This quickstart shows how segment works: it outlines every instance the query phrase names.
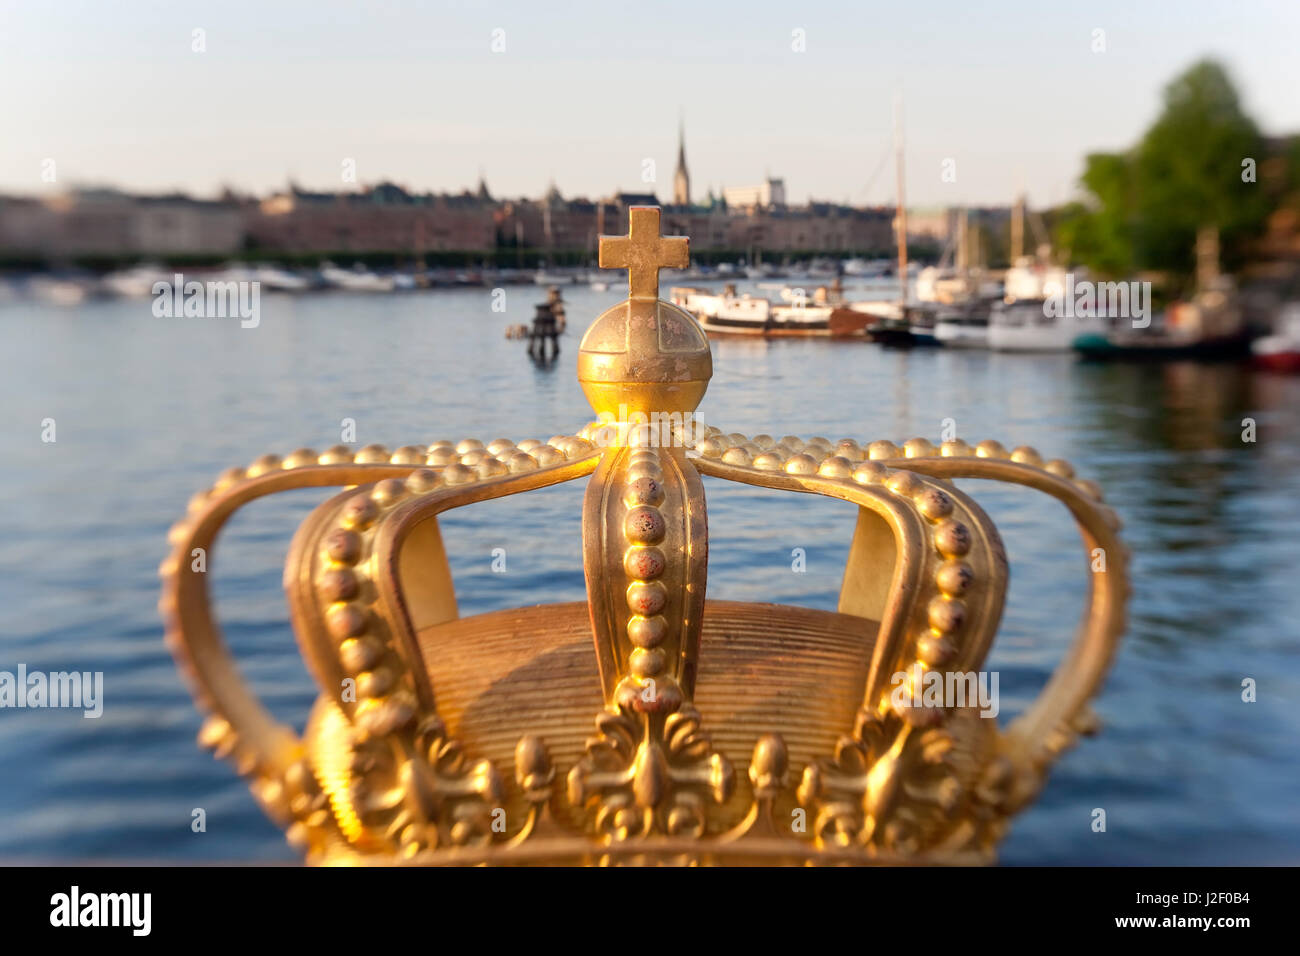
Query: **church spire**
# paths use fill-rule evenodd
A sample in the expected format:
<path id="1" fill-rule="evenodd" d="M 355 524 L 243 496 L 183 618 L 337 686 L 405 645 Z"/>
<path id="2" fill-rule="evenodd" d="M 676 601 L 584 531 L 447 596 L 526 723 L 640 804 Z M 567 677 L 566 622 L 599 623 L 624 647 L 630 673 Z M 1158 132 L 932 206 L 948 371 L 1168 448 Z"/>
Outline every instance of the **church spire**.
<path id="1" fill-rule="evenodd" d="M 673 201 L 675 205 L 684 206 L 690 205 L 690 183 L 687 169 L 684 146 L 684 121 L 679 120 L 679 151 L 674 180 Z"/>

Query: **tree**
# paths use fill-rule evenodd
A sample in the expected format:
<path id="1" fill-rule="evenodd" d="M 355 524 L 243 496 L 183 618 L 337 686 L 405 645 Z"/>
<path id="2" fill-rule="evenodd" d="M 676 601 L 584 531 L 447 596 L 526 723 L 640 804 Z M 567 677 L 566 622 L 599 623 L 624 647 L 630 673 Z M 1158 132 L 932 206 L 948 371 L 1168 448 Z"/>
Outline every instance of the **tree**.
<path id="1" fill-rule="evenodd" d="M 1073 258 L 1106 275 L 1127 275 L 1136 268 L 1132 161 L 1127 155 L 1098 153 L 1087 156 L 1081 182 L 1092 198 L 1090 203 L 1071 203 L 1063 209 L 1057 229 L 1057 244 Z"/>
<path id="2" fill-rule="evenodd" d="M 1218 227 L 1225 266 L 1230 268 L 1243 262 L 1249 242 L 1263 230 L 1268 210 L 1267 198 L 1257 183 L 1243 180 L 1243 159 L 1262 161 L 1265 144 L 1255 124 L 1246 113 L 1222 65 L 1210 60 L 1198 62 L 1165 87 L 1163 111 L 1136 146 L 1124 154 L 1089 155 L 1081 181 L 1090 201 L 1072 206 L 1062 218 L 1058 238 L 1074 255 L 1103 274 L 1120 274 L 1143 268 L 1167 271 L 1178 285 L 1185 285 L 1194 272 L 1196 231 L 1203 226 Z"/>

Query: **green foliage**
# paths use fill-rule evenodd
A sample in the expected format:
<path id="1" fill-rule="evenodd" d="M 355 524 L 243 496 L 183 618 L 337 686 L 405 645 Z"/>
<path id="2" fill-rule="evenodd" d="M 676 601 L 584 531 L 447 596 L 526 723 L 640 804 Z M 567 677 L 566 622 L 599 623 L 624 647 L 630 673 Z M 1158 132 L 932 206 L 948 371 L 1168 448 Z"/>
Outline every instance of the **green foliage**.
<path id="1" fill-rule="evenodd" d="M 1106 275 L 1121 275 L 1144 269 L 1168 271 L 1177 284 L 1185 284 L 1194 271 L 1196 232 L 1201 226 L 1218 226 L 1224 265 L 1230 269 L 1244 260 L 1250 241 L 1262 231 L 1268 212 L 1267 197 L 1257 182 L 1243 182 L 1243 159 L 1264 160 L 1265 143 L 1253 121 L 1246 114 L 1223 66 L 1208 60 L 1197 63 L 1166 86 L 1163 111 L 1136 146 L 1125 153 L 1089 155 L 1081 181 L 1089 200 L 1064 208 L 1058 227 L 1058 243 L 1079 261 Z"/>
<path id="2" fill-rule="evenodd" d="M 1099 153 L 1087 156 L 1081 182 L 1092 198 L 1091 204 L 1073 203 L 1063 209 L 1057 231 L 1058 245 L 1068 250 L 1073 258 L 1106 275 L 1125 275 L 1132 272 L 1138 264 L 1135 243 L 1132 160 L 1125 155 Z"/>

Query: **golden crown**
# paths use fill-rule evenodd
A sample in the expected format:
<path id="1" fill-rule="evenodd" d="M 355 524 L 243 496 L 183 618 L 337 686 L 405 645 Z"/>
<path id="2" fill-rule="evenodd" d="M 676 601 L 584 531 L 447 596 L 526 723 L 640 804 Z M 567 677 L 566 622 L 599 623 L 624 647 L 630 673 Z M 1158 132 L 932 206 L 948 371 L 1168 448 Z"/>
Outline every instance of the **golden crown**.
<path id="1" fill-rule="evenodd" d="M 1036 796 L 1055 757 L 1096 723 L 1087 704 L 1106 672 L 1123 628 L 1128 554 L 1097 486 L 1025 446 L 1009 452 L 996 442 L 854 441 L 726 434 L 691 421 L 713 371 L 708 339 L 690 314 L 658 298 L 658 270 L 688 264 L 688 239 L 660 236 L 657 207 L 631 209 L 629 236 L 600 238 L 600 266 L 629 270 L 630 297 L 598 317 L 580 344 L 579 380 L 599 419 L 575 435 L 529 440 L 332 449 L 266 457 L 222 475 L 173 530 L 161 601 L 169 644 L 208 716 L 199 740 L 235 762 L 261 804 L 312 862 L 509 863 L 989 863 L 1009 818 Z M 1002 732 L 970 702 L 930 701 L 925 677 L 978 672 L 1000 621 L 1008 573 L 1000 536 L 984 512 L 951 482 L 957 478 L 995 479 L 1036 489 L 1062 501 L 1076 519 L 1091 560 L 1090 596 L 1074 646 L 1037 701 Z M 284 576 L 294 630 L 321 692 L 302 736 L 274 721 L 241 681 L 211 615 L 207 577 L 191 556 L 208 553 L 230 514 L 254 499 L 290 488 L 345 486 L 300 525 Z M 859 511 L 837 611 L 705 599 L 708 524 L 701 476 L 851 501 Z M 447 510 L 586 477 L 582 537 L 588 602 L 527 607 L 461 618 L 437 517 Z"/>

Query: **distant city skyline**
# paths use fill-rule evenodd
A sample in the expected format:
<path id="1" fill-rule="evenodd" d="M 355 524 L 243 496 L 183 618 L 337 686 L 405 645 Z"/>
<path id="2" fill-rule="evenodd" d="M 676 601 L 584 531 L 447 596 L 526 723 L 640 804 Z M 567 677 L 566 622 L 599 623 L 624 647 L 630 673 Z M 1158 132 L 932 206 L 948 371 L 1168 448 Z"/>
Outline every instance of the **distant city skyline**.
<path id="1" fill-rule="evenodd" d="M 673 200 L 679 124 L 683 123 L 692 198 L 780 177 L 792 205 L 815 199 L 864 206 L 894 201 L 892 100 L 900 90 L 905 105 L 908 205 L 1006 204 L 1022 190 L 1037 207 L 1072 198 L 1086 153 L 1130 146 L 1160 111 L 1162 86 L 1197 59 L 1212 55 L 1227 64 L 1249 113 L 1269 135 L 1300 132 L 1300 62 L 1292 48 L 1300 30 L 1300 5 L 1293 2 L 1127 4 L 1097 1 L 1075 11 L 1016 1 L 992 7 L 939 2 L 923 11 L 755 1 L 726 10 L 679 2 L 621 10 L 607 3 L 570 3 L 561 16 L 541 5 L 412 7 L 402 4 L 257 4 L 237 0 L 223 5 L 0 5 L 0 83 L 10 93 L 3 113 L 0 192 L 38 195 L 79 185 L 110 185 L 132 191 L 215 195 L 223 186 L 263 196 L 293 182 L 312 190 L 354 189 L 388 180 L 416 192 L 474 190 L 481 174 L 496 197 L 541 196 L 552 180 L 563 195 L 597 198 L 622 190 L 653 192 L 664 202 Z"/>

